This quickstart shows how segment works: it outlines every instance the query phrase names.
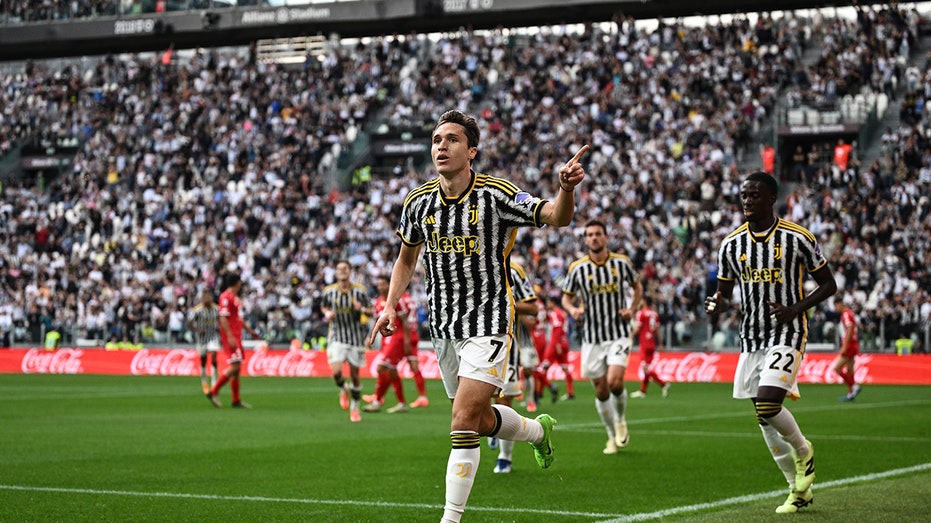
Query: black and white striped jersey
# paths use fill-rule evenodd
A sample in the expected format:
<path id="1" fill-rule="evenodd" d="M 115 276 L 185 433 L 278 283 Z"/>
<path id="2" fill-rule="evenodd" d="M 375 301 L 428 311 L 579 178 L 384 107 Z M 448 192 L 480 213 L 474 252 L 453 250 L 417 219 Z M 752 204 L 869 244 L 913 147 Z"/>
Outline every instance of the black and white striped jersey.
<path id="1" fill-rule="evenodd" d="M 191 310 L 189 318 L 191 323 L 195 330 L 195 341 L 197 345 L 202 347 L 212 342 L 219 343 L 219 329 L 218 325 L 219 313 L 219 308 L 215 303 L 208 307 L 201 303 L 199 303 Z"/>
<path id="2" fill-rule="evenodd" d="M 582 341 L 586 343 L 599 343 L 631 337 L 631 329 L 630 321 L 623 319 L 619 311 L 628 307 L 627 299 L 639 277 L 630 259 L 626 255 L 610 252 L 607 260 L 602 263 L 595 263 L 588 254 L 570 264 L 562 291 L 571 296 L 579 296 L 584 307 L 584 313 L 581 319 Z"/>
<path id="3" fill-rule="evenodd" d="M 357 283 L 352 283 L 348 291 L 341 291 L 338 282 L 325 287 L 322 297 L 321 306 L 329 309 L 335 312 L 335 317 L 329 321 L 328 341 L 333 342 L 339 342 L 355 346 L 363 346 L 368 333 L 367 325 L 363 321 L 363 313 L 355 308 L 354 301 L 358 301 L 362 307 L 368 307 L 370 302 L 369 294 L 365 286 Z"/>
<path id="4" fill-rule="evenodd" d="M 770 344 L 784 344 L 793 345 L 792 340 L 799 334 L 807 336 L 807 316 L 803 314 L 789 324 L 779 323 L 772 318 L 768 302 L 775 302 L 790 306 L 803 298 L 803 286 L 805 274 L 813 272 L 824 266 L 827 262 L 813 234 L 800 225 L 778 218 L 773 228 L 762 235 L 753 234 L 746 223 L 737 228 L 723 240 L 718 253 L 719 260 L 718 279 L 727 281 L 740 280 L 742 316 L 740 330 L 741 339 L 760 340 Z M 749 353 L 766 345 L 760 343 L 741 344 Z"/>
<path id="5" fill-rule="evenodd" d="M 540 215 L 545 201 L 524 192 L 511 182 L 502 178 L 473 172 L 471 186 L 458 197 L 450 198 L 442 193 L 438 177 L 411 192 L 406 199 L 397 233 L 403 242 L 410 246 L 424 245 L 425 288 L 428 296 L 431 336 L 441 339 L 459 339 L 508 333 L 513 313 L 508 283 L 508 257 L 514 245 L 517 229 L 522 226 L 541 226 Z"/>
<path id="6" fill-rule="evenodd" d="M 510 262 L 510 283 L 515 302 L 536 302 L 538 298 L 533 289 L 532 284 L 525 271 L 518 263 Z M 516 323 L 514 335 L 517 347 L 533 347 L 533 342 L 530 330 L 519 318 Z"/>

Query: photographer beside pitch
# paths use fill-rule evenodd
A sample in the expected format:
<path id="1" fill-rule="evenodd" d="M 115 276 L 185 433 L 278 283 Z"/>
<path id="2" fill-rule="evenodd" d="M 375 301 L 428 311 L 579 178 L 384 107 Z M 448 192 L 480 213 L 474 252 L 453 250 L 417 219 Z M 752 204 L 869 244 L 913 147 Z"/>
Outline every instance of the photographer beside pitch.
<path id="1" fill-rule="evenodd" d="M 442 114 L 432 134 L 431 156 L 438 176 L 413 191 L 406 197 L 397 232 L 402 244 L 392 274 L 385 310 L 375 323 L 368 343 L 380 332 L 384 337 L 394 334 L 397 302 L 411 281 L 419 255 L 424 252 L 431 335 L 447 396 L 453 401 L 450 434 L 452 446 L 446 469 L 446 500 L 442 522 L 460 522 L 480 461 L 480 437 L 487 436 L 531 443 L 540 468 L 548 468 L 555 459 L 550 439 L 555 420 L 545 413 L 534 419 L 525 418 L 507 405 L 489 405 L 489 398 L 503 388 L 516 304 L 508 280 L 508 260 L 519 226 L 568 225 L 574 216 L 574 188 L 586 177 L 580 159 L 589 147 L 584 145 L 559 171 L 557 196 L 552 202 L 532 196 L 505 179 L 472 171 L 471 165 L 478 152 L 480 132 L 475 119 L 453 109 Z"/>
<path id="2" fill-rule="evenodd" d="M 802 433 L 793 415 L 783 404 L 786 395 L 798 400 L 797 375 L 804 353 L 808 333 L 806 311 L 832 296 L 837 288 L 833 274 L 813 234 L 797 224 L 777 218 L 773 212 L 778 190 L 776 179 L 763 172 L 753 172 L 741 184 L 739 198 L 746 222 L 724 238 L 719 249 L 718 291 L 705 299 L 705 311 L 710 314 L 718 314 L 730 308 L 733 290 L 739 279 L 742 301 L 742 314 L 740 326 L 740 354 L 734 380 L 733 398 L 752 399 L 765 442 L 790 486 L 790 494 L 784 503 L 775 509 L 777 513 L 793 513 L 813 502 L 811 487 L 815 479 L 814 448 Z M 802 292 L 803 272 L 810 273 L 819 286 L 805 297 Z"/>

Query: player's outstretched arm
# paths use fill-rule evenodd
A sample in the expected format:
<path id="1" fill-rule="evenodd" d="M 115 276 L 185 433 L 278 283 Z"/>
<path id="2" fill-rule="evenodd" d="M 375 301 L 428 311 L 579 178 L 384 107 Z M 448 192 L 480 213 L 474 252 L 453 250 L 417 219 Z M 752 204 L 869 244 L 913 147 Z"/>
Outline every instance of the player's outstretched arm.
<path id="1" fill-rule="evenodd" d="M 564 226 L 570 223 L 574 214 L 574 188 L 585 178 L 585 170 L 580 161 L 581 157 L 589 150 L 590 146 L 586 144 L 580 148 L 576 154 L 559 170 L 559 190 L 555 199 L 546 203 L 541 212 L 541 222 L 556 226 Z"/>

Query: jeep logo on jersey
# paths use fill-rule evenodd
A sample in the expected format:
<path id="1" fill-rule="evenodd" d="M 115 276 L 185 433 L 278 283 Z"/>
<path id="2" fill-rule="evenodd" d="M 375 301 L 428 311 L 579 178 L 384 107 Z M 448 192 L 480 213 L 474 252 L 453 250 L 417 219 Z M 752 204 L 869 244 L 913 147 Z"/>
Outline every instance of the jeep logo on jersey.
<path id="1" fill-rule="evenodd" d="M 780 268 L 772 268 L 754 269 L 746 266 L 741 273 L 741 279 L 747 283 L 761 283 L 759 282 L 774 284 L 783 283 L 783 270 Z"/>
<path id="2" fill-rule="evenodd" d="M 440 236 L 437 232 L 433 232 L 428 238 L 426 242 L 426 248 L 428 252 L 445 253 L 461 253 L 465 256 L 470 256 L 475 253 L 479 253 L 481 248 L 480 239 L 476 236 Z"/>

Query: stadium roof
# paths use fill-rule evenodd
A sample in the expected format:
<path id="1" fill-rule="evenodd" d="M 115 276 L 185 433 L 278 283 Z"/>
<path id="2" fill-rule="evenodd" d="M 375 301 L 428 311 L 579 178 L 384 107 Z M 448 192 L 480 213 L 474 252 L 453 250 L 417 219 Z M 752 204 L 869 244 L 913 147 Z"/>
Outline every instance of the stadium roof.
<path id="1" fill-rule="evenodd" d="M 232 7 L 214 2 L 214 8 L 31 23 L 0 23 L 0 61 L 162 50 L 173 44 L 175 49 L 243 45 L 259 39 L 334 34 L 344 37 L 355 37 L 455 30 L 462 27 L 483 29 L 607 21 L 620 12 L 641 19 L 761 11 L 775 6 L 772 2 L 733 0 L 568 0 L 380 0 L 376 1 L 346 1 L 297 5 Z M 777 11 L 850 5 L 857 2 L 843 1 L 829 3 L 806 0 L 781 0 Z"/>

